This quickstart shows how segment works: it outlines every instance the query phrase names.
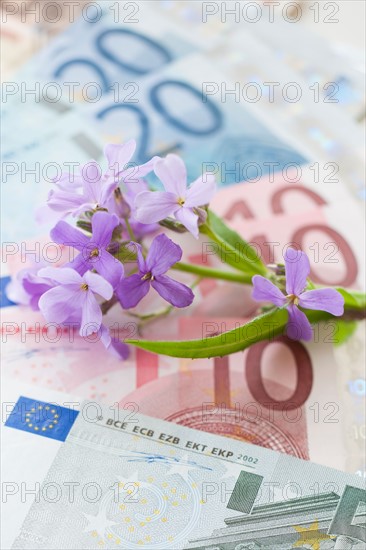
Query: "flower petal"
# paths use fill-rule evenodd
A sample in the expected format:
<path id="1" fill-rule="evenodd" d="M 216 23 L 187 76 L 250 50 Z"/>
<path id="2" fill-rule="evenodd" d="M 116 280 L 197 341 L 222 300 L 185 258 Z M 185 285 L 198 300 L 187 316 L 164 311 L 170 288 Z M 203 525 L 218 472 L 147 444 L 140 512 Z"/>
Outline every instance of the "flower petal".
<path id="1" fill-rule="evenodd" d="M 186 207 L 197 207 L 209 204 L 217 189 L 215 177 L 213 174 L 204 174 L 192 183 L 187 192 L 185 204 Z"/>
<path id="2" fill-rule="evenodd" d="M 298 296 L 304 289 L 306 285 L 306 280 L 310 272 L 310 265 L 308 257 L 304 252 L 289 248 L 288 248 L 284 256 L 285 263 L 286 283 L 286 288 L 287 294 L 292 294 Z"/>
<path id="3" fill-rule="evenodd" d="M 83 186 L 82 184 L 83 192 L 82 196 L 83 198 L 83 204 L 88 205 L 92 205 L 84 209 L 93 210 L 100 203 L 100 199 L 102 183 L 102 177 L 101 170 L 99 166 L 95 161 L 91 161 L 82 167 L 81 171 L 83 178 Z"/>
<path id="4" fill-rule="evenodd" d="M 71 213 L 75 211 L 85 201 L 84 197 L 79 194 L 74 193 L 70 190 L 64 191 L 66 190 L 51 190 L 48 196 L 47 205 L 51 210 L 64 213 Z"/>
<path id="5" fill-rule="evenodd" d="M 55 211 L 50 208 L 47 204 L 43 204 L 35 209 L 35 219 L 38 224 L 43 225 L 47 224 L 52 226 L 57 220 L 65 217 L 69 214 L 72 212 L 66 211 L 62 211 L 58 212 L 58 215 L 55 215 Z"/>
<path id="6" fill-rule="evenodd" d="M 147 191 L 138 194 L 135 199 L 135 211 L 134 216 L 137 221 L 147 224 L 156 223 L 173 214 L 179 207 L 176 196 L 172 193 L 155 191 L 157 192 Z"/>
<path id="7" fill-rule="evenodd" d="M 38 272 L 38 276 L 47 279 L 49 279 L 60 284 L 67 285 L 73 285 L 82 286 L 83 280 L 79 273 L 73 269 L 69 267 L 56 268 L 54 267 L 47 267 L 41 268 Z"/>
<path id="8" fill-rule="evenodd" d="M 116 290 L 117 295 L 121 303 L 123 308 L 127 309 L 135 307 L 148 292 L 150 287 L 150 284 L 148 280 L 143 281 L 140 274 L 134 274 L 122 280 Z"/>
<path id="9" fill-rule="evenodd" d="M 165 158 L 157 161 L 154 168 L 155 173 L 162 182 L 166 191 L 173 193 L 178 197 L 182 197 L 185 198 L 187 190 L 187 174 L 185 165 L 182 159 L 178 155 L 170 154 Z"/>
<path id="10" fill-rule="evenodd" d="M 129 357 L 130 351 L 128 345 L 121 341 L 112 338 L 111 342 L 107 349 L 111 354 L 119 359 L 121 359 L 125 360 Z"/>
<path id="11" fill-rule="evenodd" d="M 95 184 L 99 184 L 102 177 L 102 173 L 99 165 L 96 161 L 92 160 L 83 165 L 81 169 L 81 174 L 83 179 L 83 183 L 86 182 L 92 185 Z M 94 187 L 94 189 L 98 189 L 98 187 Z"/>
<path id="12" fill-rule="evenodd" d="M 304 308 L 325 311 L 332 314 L 332 315 L 339 316 L 343 315 L 344 311 L 344 298 L 336 289 L 328 288 L 323 289 L 317 289 L 306 291 L 299 296 L 299 305 Z"/>
<path id="13" fill-rule="evenodd" d="M 149 188 L 145 180 L 141 179 L 137 179 L 136 181 L 125 181 L 121 188 L 122 194 L 131 208 L 135 207 L 134 206 L 135 197 L 142 192 L 149 191 Z"/>
<path id="14" fill-rule="evenodd" d="M 92 242 L 97 244 L 99 248 L 100 247 L 105 248 L 110 244 L 112 238 L 112 234 L 114 230 L 119 224 L 118 217 L 114 214 L 112 215 L 106 212 L 100 211 L 94 214 L 91 221 L 92 227 Z"/>
<path id="15" fill-rule="evenodd" d="M 173 265 L 181 259 L 182 255 L 182 249 L 164 234 L 159 234 L 153 241 L 150 247 L 146 260 L 146 270 L 151 272 L 155 277 L 165 273 Z"/>
<path id="16" fill-rule="evenodd" d="M 283 306 L 286 302 L 286 299 L 283 293 L 269 280 L 260 275 L 255 275 L 252 279 L 253 286 L 252 299 L 259 301 L 266 301 L 270 302 L 279 307 Z"/>
<path id="17" fill-rule="evenodd" d="M 62 220 L 57 223 L 55 227 L 51 230 L 50 235 L 52 239 L 55 243 L 71 246 L 79 250 L 80 250 L 88 244 L 89 238 L 80 231 L 69 224 Z"/>
<path id="18" fill-rule="evenodd" d="M 118 285 L 124 273 L 124 269 L 122 263 L 108 252 L 104 249 L 99 250 L 99 255 L 96 260 L 92 265 L 100 275 L 106 279 L 112 286 L 114 289 Z"/>
<path id="19" fill-rule="evenodd" d="M 198 222 L 199 218 L 198 215 L 193 212 L 191 208 L 182 207 L 176 211 L 174 215 L 177 220 L 184 225 L 197 240 L 199 235 Z"/>
<path id="20" fill-rule="evenodd" d="M 32 293 L 27 290 L 25 284 L 29 275 L 29 270 L 26 268 L 16 273 L 16 276 L 12 276 L 10 282 L 6 285 L 5 290 L 5 294 L 9 300 L 15 303 L 23 305 L 29 305 L 30 303 Z"/>
<path id="21" fill-rule="evenodd" d="M 308 341 L 313 338 L 313 331 L 309 321 L 304 313 L 298 309 L 295 305 L 291 304 L 288 308 L 289 318 L 288 325 L 287 323 L 286 333 L 288 337 L 294 340 L 301 340 Z"/>
<path id="22" fill-rule="evenodd" d="M 176 281 L 165 275 L 160 275 L 152 281 L 151 284 L 153 287 L 159 294 L 162 297 L 168 302 L 174 306 L 180 308 L 189 306 L 193 301 L 194 295 L 191 289 L 185 285 L 177 281 Z"/>
<path id="23" fill-rule="evenodd" d="M 142 178 L 154 170 L 155 165 L 157 161 L 161 160 L 159 156 L 154 156 L 152 159 L 141 165 L 137 165 L 133 164 L 121 173 L 120 176 L 125 183 L 135 183 L 141 178 Z"/>
<path id="24" fill-rule="evenodd" d="M 100 192 L 100 200 L 99 204 L 101 207 L 105 207 L 107 208 L 108 201 L 109 201 L 113 198 L 113 194 L 119 183 L 115 181 L 109 182 L 108 181 L 103 183 Z"/>
<path id="25" fill-rule="evenodd" d="M 52 288 L 42 295 L 39 301 L 39 308 L 46 320 L 51 323 L 63 323 L 81 305 L 80 300 L 80 295 L 82 291 L 76 290 L 75 287 L 67 285 L 62 287 L 62 285 Z"/>
<path id="26" fill-rule="evenodd" d="M 89 269 L 93 269 L 94 266 L 92 262 L 89 261 L 88 250 L 86 247 L 81 253 L 77 255 L 74 259 L 67 264 L 66 265 L 73 270 L 82 275 Z"/>
<path id="27" fill-rule="evenodd" d="M 124 171 L 125 167 L 130 161 L 136 149 L 136 141 L 132 139 L 123 144 L 107 144 L 104 150 L 105 157 L 106 157 L 108 162 L 108 166 L 107 177 L 112 177 L 115 181 L 121 178 L 120 174 Z"/>
<path id="28" fill-rule="evenodd" d="M 84 276 L 84 280 L 89 287 L 91 291 L 95 292 L 101 296 L 106 300 L 111 300 L 113 293 L 113 288 L 111 284 L 98 274 L 87 271 Z"/>
<path id="29" fill-rule="evenodd" d="M 110 332 L 108 328 L 103 324 L 101 324 L 100 331 L 100 339 L 106 349 L 110 346 L 112 340 Z"/>
<path id="30" fill-rule="evenodd" d="M 24 289 L 28 294 L 31 298 L 29 304 L 33 310 L 38 310 L 38 303 L 41 296 L 51 288 L 54 286 L 54 283 L 49 280 L 44 279 L 35 275 L 29 274 L 28 277 L 23 279 L 23 283 Z"/>
<path id="31" fill-rule="evenodd" d="M 74 217 L 78 217 L 82 216 L 85 212 L 89 211 L 93 211 L 96 207 L 97 201 L 92 201 L 94 202 L 84 202 L 79 206 L 73 210 L 72 215 Z"/>
<path id="32" fill-rule="evenodd" d="M 72 190 L 82 187 L 83 179 L 81 175 L 76 175 L 73 173 L 62 173 L 60 177 L 56 177 L 51 181 L 61 189 L 68 190 Z"/>
<path id="33" fill-rule="evenodd" d="M 146 266 L 146 264 L 142 251 L 142 246 L 138 243 L 134 242 L 130 242 L 128 245 L 128 249 L 130 250 L 132 254 L 137 254 L 137 260 L 139 271 L 144 274 L 148 272 L 148 270 Z"/>
<path id="34" fill-rule="evenodd" d="M 116 338 L 112 338 L 108 329 L 103 323 L 100 328 L 100 337 L 101 341 L 107 350 L 113 355 L 119 359 L 127 359 L 129 355 L 129 348 L 125 343 L 121 341 Z"/>
<path id="35" fill-rule="evenodd" d="M 92 291 L 88 290 L 89 291 L 80 291 L 85 293 L 85 297 L 83 301 L 82 308 L 82 314 L 81 319 L 80 332 L 79 332 L 81 336 L 88 336 L 99 330 L 102 320 L 102 312 L 100 307 Z"/>

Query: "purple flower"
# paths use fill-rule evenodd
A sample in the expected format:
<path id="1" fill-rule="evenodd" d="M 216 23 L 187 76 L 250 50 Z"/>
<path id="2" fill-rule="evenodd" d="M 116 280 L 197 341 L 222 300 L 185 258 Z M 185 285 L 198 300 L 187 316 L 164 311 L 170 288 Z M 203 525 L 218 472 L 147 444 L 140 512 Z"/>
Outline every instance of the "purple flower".
<path id="1" fill-rule="evenodd" d="M 279 307 L 286 306 L 289 314 L 289 320 L 287 329 L 287 333 L 289 337 L 295 340 L 311 340 L 313 335 L 311 326 L 306 316 L 297 306 L 307 309 L 319 310 L 328 312 L 336 316 L 341 316 L 344 311 L 344 298 L 337 290 L 329 288 L 304 291 L 307 278 L 310 272 L 310 266 L 308 256 L 303 252 L 288 248 L 284 257 L 285 262 L 286 282 L 286 296 L 269 280 L 259 275 L 255 275 L 252 280 L 254 287 L 252 297 L 258 301 L 269 301 Z"/>
<path id="2" fill-rule="evenodd" d="M 153 170 L 154 164 L 159 157 L 155 157 L 141 166 L 133 165 L 127 166 L 130 162 L 136 148 L 136 143 L 133 139 L 122 145 L 108 144 L 105 148 L 105 156 L 108 162 L 108 169 L 103 175 L 99 166 L 95 161 L 90 161 L 82 167 L 79 174 L 71 182 L 71 177 L 63 173 L 56 184 L 59 189 L 50 191 L 46 205 L 53 211 L 59 212 L 64 217 L 70 214 L 77 216 L 86 211 L 92 211 L 98 208 L 106 208 L 109 201 L 112 197 L 114 191 L 118 186 L 120 180 L 133 182 L 144 176 Z M 43 208 L 38 211 L 38 219 L 47 219 Z"/>
<path id="3" fill-rule="evenodd" d="M 12 301 L 18 304 L 30 306 L 35 311 L 39 310 L 38 303 L 41 295 L 55 285 L 50 281 L 38 276 L 39 267 L 35 266 L 33 267 L 23 269 L 17 273 L 15 277 L 12 278 L 6 289 L 6 296 Z"/>
<path id="4" fill-rule="evenodd" d="M 135 216 L 137 220 L 143 223 L 149 224 L 158 222 L 169 216 L 174 216 L 181 223 L 197 238 L 199 233 L 198 227 L 199 215 L 198 208 L 209 203 L 216 190 L 216 185 L 214 176 L 208 173 L 204 174 L 187 187 L 187 175 L 186 168 L 183 161 L 176 155 L 170 154 L 164 159 L 158 160 L 155 165 L 154 170 L 156 174 L 163 183 L 165 191 L 149 191 L 138 194 L 135 200 L 136 211 Z"/>
<path id="5" fill-rule="evenodd" d="M 110 332 L 106 326 L 102 324 L 100 328 L 100 338 L 102 342 L 105 347 L 111 354 L 120 359 L 127 359 L 129 355 L 129 349 L 127 345 L 123 342 L 111 336 Z"/>
<path id="6" fill-rule="evenodd" d="M 60 176 L 53 179 L 53 182 L 59 189 L 68 190 L 82 187 L 83 180 L 82 175 L 83 167 L 81 167 L 78 174 L 63 173 L 62 172 Z"/>
<path id="7" fill-rule="evenodd" d="M 116 215 L 112 215 L 106 212 L 99 211 L 94 214 L 91 221 L 92 229 L 92 237 L 87 236 L 79 230 L 73 227 L 64 221 L 59 221 L 50 234 L 54 242 L 61 244 L 72 246 L 81 252 L 67 265 L 82 275 L 90 269 L 94 269 L 115 287 L 119 282 L 124 272 L 122 264 L 108 252 L 108 248 L 111 242 L 113 231 L 119 225 L 119 221 Z"/>
<path id="8" fill-rule="evenodd" d="M 124 220 L 127 216 L 130 225 L 137 240 L 139 240 L 146 235 L 154 232 L 159 228 L 158 224 L 143 224 L 135 220 L 135 198 L 140 193 L 148 190 L 148 185 L 143 179 L 139 179 L 134 182 L 128 181 L 123 183 L 122 187 L 116 189 L 108 203 L 107 208 L 110 213 L 114 213 L 121 219 L 122 225 L 124 228 L 124 234 L 128 239 L 128 232 L 124 225 Z"/>
<path id="9" fill-rule="evenodd" d="M 113 294 L 113 289 L 110 283 L 97 274 L 88 271 L 82 276 L 74 270 L 66 267 L 67 268 L 42 268 L 39 273 L 40 277 L 49 278 L 59 285 L 45 292 L 41 297 L 39 301 L 39 307 L 47 322 L 61 324 L 68 320 L 75 317 L 80 319 L 80 335 L 87 336 L 99 330 L 102 322 L 102 312 L 94 294 L 102 296 L 106 300 L 110 300 Z"/>
<path id="10" fill-rule="evenodd" d="M 189 306 L 194 299 L 194 295 L 191 289 L 185 285 L 172 279 L 164 273 L 173 265 L 180 260 L 182 256 L 182 249 L 177 245 L 164 234 L 160 234 L 153 241 L 146 258 L 143 257 L 140 244 L 132 243 L 137 248 L 137 259 L 139 272 L 121 280 L 116 292 L 122 306 L 126 309 L 135 307 L 148 292 L 151 286 L 167 301 L 174 306 L 179 308 Z"/>

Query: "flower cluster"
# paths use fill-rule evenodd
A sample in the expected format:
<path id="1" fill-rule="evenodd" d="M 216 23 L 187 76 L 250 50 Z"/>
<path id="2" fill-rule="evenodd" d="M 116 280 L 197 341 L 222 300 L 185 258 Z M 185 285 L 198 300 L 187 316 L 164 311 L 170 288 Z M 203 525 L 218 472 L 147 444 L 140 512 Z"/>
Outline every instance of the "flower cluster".
<path id="1" fill-rule="evenodd" d="M 167 218 L 173 218 L 198 239 L 199 225 L 204 220 L 205 208 L 215 192 L 215 182 L 212 175 L 204 175 L 188 186 L 186 169 L 182 160 L 175 155 L 169 155 L 165 158 L 155 157 L 143 165 L 130 163 L 136 148 L 136 142 L 132 140 L 123 145 L 108 144 L 104 152 L 109 169 L 103 174 L 95 161 L 90 161 L 82 167 L 77 175 L 63 174 L 55 182 L 55 188 L 49 193 L 47 204 L 37 211 L 38 220 L 59 219 L 51 232 L 53 242 L 70 247 L 77 252 L 73 260 L 57 268 L 43 265 L 22 270 L 8 287 L 7 294 L 13 301 L 31 306 L 35 310 L 40 310 L 48 323 L 75 323 L 79 325 L 81 335 L 86 336 L 98 331 L 104 345 L 124 358 L 128 355 L 127 346 L 112 339 L 107 328 L 103 325 L 101 304 L 118 300 L 124 309 L 134 308 L 146 295 L 151 287 L 165 300 L 174 307 L 181 308 L 189 306 L 195 298 L 192 289 L 169 276 L 165 273 L 182 258 L 182 249 L 163 233 L 158 234 L 161 228 L 157 223 Z M 166 191 L 151 191 L 144 178 L 152 171 L 160 180 Z M 129 273 L 124 265 L 121 252 L 129 250 L 134 255 L 135 263 L 128 263 Z M 153 238 L 147 253 L 140 241 L 146 236 Z M 76 218 L 80 229 L 65 221 L 66 217 Z"/>
<path id="2" fill-rule="evenodd" d="M 112 338 L 109 330 L 103 322 L 103 314 L 118 301 L 125 311 L 136 307 L 152 289 L 174 308 L 185 308 L 193 302 L 194 296 L 192 289 L 167 274 L 171 268 L 195 273 L 200 277 L 207 275 L 220 279 L 221 271 L 181 264 L 182 249 L 163 232 L 163 228 L 189 232 L 197 240 L 200 230 L 215 239 L 215 229 L 209 225 L 213 215 L 207 208 L 217 188 L 213 174 L 204 174 L 189 185 L 185 164 L 178 156 L 171 154 L 165 158 L 155 157 L 141 166 L 130 163 L 137 146 L 133 140 L 123 145 L 106 145 L 105 152 L 108 168 L 103 174 L 95 160 L 85 164 L 77 175 L 63 174 L 54 182 L 55 188 L 49 193 L 47 204 L 37 211 L 38 220 L 52 220 L 57 222 L 51 231 L 52 242 L 70 248 L 76 255 L 58 268 L 45 264 L 21 270 L 7 288 L 8 297 L 15 302 L 40 310 L 49 323 L 72 323 L 79 327 L 80 335 L 85 336 L 98 332 L 101 341 L 107 349 L 123 358 L 128 357 L 128 347 L 122 342 Z M 267 267 L 260 263 L 257 273 L 252 280 L 253 266 L 248 266 L 247 274 L 244 259 L 240 257 L 241 273 L 222 273 L 221 279 L 253 284 L 253 299 L 263 302 L 270 302 L 278 308 L 287 308 L 289 320 L 286 332 L 290 338 L 309 340 L 312 336 L 312 329 L 304 312 L 298 307 L 324 311 L 340 317 L 343 313 L 344 298 L 336 289 L 315 289 L 308 285 L 310 266 L 306 254 L 289 248 L 285 256 L 286 294 L 280 290 L 280 280 L 272 277 Z M 158 190 L 150 189 L 145 177 L 151 173 L 162 183 Z M 219 230 L 224 232 L 216 238 L 221 244 L 227 234 L 233 235 L 219 223 Z M 76 227 L 64 218 L 77 219 Z"/>

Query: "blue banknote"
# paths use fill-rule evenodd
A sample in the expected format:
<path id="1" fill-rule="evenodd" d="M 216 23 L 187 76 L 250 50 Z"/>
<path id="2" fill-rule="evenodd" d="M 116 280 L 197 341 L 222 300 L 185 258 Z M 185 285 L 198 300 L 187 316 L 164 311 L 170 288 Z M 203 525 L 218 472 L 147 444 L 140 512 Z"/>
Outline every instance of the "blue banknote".
<path id="1" fill-rule="evenodd" d="M 76 21 L 63 33 L 57 37 L 25 66 L 21 72 L 22 76 L 30 80 L 39 78 L 48 83 L 57 82 L 62 86 L 62 94 L 72 102 L 88 104 L 95 102 L 105 95 L 120 96 L 126 99 L 133 96 L 135 88 L 142 77 L 158 70 L 176 59 L 196 50 L 203 42 L 190 35 L 188 31 L 175 24 L 166 17 L 160 17 L 149 7 L 147 2 L 137 3 L 128 3 L 130 9 L 120 3 L 107 1 L 97 4 L 97 9 L 91 10 L 89 15 L 85 14 Z"/>
<path id="2" fill-rule="evenodd" d="M 44 204 L 50 191 L 53 187 L 53 179 L 59 177 L 63 173 L 78 173 L 78 167 L 91 159 L 99 161 L 103 158 L 103 144 L 99 141 L 95 131 L 86 125 L 75 112 L 71 111 L 63 116 L 58 122 L 57 126 L 48 132 L 46 127 L 39 134 L 35 133 L 26 140 L 20 140 L 5 148 L 2 155 L 1 218 L 2 239 L 6 242 L 16 242 L 30 239 L 41 234 L 46 234 L 52 225 L 52 219 L 42 227 L 35 219 L 36 209 Z M 34 108 L 33 112 L 36 122 L 38 110 Z"/>
<path id="3" fill-rule="evenodd" d="M 224 186 L 248 180 L 255 180 L 293 164 L 298 166 L 306 161 L 305 157 L 290 144 L 278 137 L 275 128 L 270 128 L 262 121 L 248 104 L 237 103 L 233 94 L 216 93 L 222 83 L 230 89 L 226 75 L 217 70 L 203 54 L 193 54 L 173 63 L 143 80 L 139 89 L 138 100 L 135 104 L 115 103 L 108 98 L 103 99 L 90 110 L 97 121 L 103 139 L 121 141 L 133 137 L 139 142 L 138 159 L 143 162 L 153 155 L 164 155 L 172 151 L 181 155 L 187 164 L 189 177 L 194 180 L 202 170 L 215 172 L 218 176 L 218 183 Z"/>

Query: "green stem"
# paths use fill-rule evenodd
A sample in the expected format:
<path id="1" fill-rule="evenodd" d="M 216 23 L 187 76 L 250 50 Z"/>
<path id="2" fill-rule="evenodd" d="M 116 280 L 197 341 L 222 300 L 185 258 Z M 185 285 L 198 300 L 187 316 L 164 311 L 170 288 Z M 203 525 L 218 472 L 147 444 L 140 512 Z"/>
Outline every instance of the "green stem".
<path id="1" fill-rule="evenodd" d="M 171 269 L 189 273 L 195 274 L 203 278 L 211 278 L 218 279 L 245 284 L 251 284 L 252 280 L 253 274 L 237 273 L 233 273 L 220 270 L 192 264 L 188 264 L 181 262 L 174 264 Z"/>
<path id="2" fill-rule="evenodd" d="M 129 221 L 127 217 L 124 218 L 125 222 L 127 231 L 132 241 L 136 241 L 136 238 Z"/>
<path id="3" fill-rule="evenodd" d="M 105 315 L 118 301 L 118 299 L 115 294 L 109 301 L 106 301 L 101 304 L 101 306 L 102 314 Z"/>

